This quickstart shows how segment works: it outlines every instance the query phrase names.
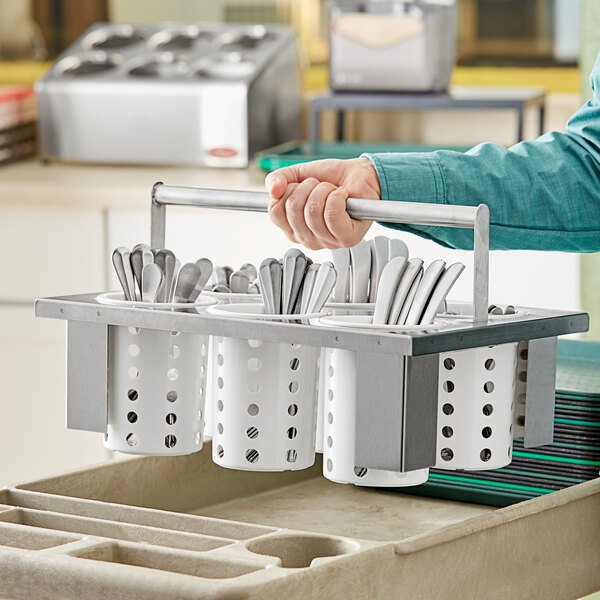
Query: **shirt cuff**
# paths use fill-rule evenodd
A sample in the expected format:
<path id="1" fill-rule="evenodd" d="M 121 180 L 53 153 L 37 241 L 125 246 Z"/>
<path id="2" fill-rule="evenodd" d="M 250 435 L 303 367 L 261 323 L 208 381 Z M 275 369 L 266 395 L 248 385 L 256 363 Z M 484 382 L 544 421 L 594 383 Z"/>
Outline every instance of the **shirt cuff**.
<path id="1" fill-rule="evenodd" d="M 382 153 L 372 154 L 366 153 L 362 155 L 370 159 L 376 170 L 380 184 L 382 200 L 446 204 L 446 186 L 440 165 L 434 153 Z"/>

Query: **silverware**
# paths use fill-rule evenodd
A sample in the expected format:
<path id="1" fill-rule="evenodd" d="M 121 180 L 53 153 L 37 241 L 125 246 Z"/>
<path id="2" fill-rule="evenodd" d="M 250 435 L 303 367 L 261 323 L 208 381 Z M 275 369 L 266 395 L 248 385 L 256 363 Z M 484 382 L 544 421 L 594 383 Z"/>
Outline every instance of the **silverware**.
<path id="1" fill-rule="evenodd" d="M 317 273 L 320 267 L 320 264 L 314 263 L 309 265 L 304 276 L 304 280 L 302 284 L 302 288 L 300 294 L 300 302 L 296 306 L 296 312 L 302 313 L 307 313 L 311 295 L 314 288 Z M 334 298 L 335 296 L 335 284 L 334 286 Z"/>
<path id="2" fill-rule="evenodd" d="M 213 273 L 213 278 L 216 285 L 229 285 L 229 277 L 227 272 L 225 268 L 220 266 L 215 266 Z"/>
<path id="3" fill-rule="evenodd" d="M 222 284 L 217 284 L 212 287 L 211 291 L 221 293 L 231 293 L 231 289 L 227 286 Z"/>
<path id="4" fill-rule="evenodd" d="M 174 295 L 174 302 L 180 303 L 184 303 L 189 301 L 191 295 L 197 286 L 201 276 L 200 268 L 195 263 L 186 263 L 181 268 L 178 274 Z"/>
<path id="5" fill-rule="evenodd" d="M 115 249 L 112 255 L 112 261 L 120 283 L 123 289 L 125 298 L 126 300 L 130 301 L 134 300 L 134 286 L 133 273 L 131 269 L 130 258 L 130 251 L 125 247 L 120 247 Z"/>
<path id="6" fill-rule="evenodd" d="M 337 276 L 334 266 L 331 262 L 327 261 L 320 265 L 316 275 L 313 287 L 305 314 L 316 313 L 321 311 L 331 292 L 335 284 Z"/>
<path id="7" fill-rule="evenodd" d="M 388 319 L 390 324 L 404 324 L 399 322 L 400 316 L 407 299 L 412 286 L 419 273 L 422 272 L 423 260 L 419 258 L 413 258 L 408 261 L 398 286 Z M 408 315 L 408 307 L 406 313 Z"/>
<path id="8" fill-rule="evenodd" d="M 306 272 L 307 264 L 307 259 L 303 252 L 296 248 L 291 248 L 285 253 L 283 261 L 282 296 L 281 305 L 281 310 L 282 314 L 293 314 L 300 289 Z"/>
<path id="9" fill-rule="evenodd" d="M 420 266 L 406 296 L 405 301 L 398 318 L 397 325 L 405 325 L 406 321 L 419 286 L 423 276 L 423 268 L 424 267 Z"/>
<path id="10" fill-rule="evenodd" d="M 403 258 L 408 259 L 409 255 L 409 251 L 407 246 L 402 240 L 393 238 L 389 239 L 389 243 L 388 247 L 389 253 L 388 261 L 398 256 L 405 257 Z"/>
<path id="11" fill-rule="evenodd" d="M 368 242 L 362 240 L 358 244 L 350 249 L 350 278 L 349 301 L 353 303 L 363 303 L 369 301 L 369 286 L 373 263 L 371 253 L 371 248 Z"/>
<path id="12" fill-rule="evenodd" d="M 131 252 L 130 259 L 132 270 L 134 277 L 134 300 L 141 300 L 141 294 L 143 259 L 143 248 L 133 248 L 135 249 Z"/>
<path id="13" fill-rule="evenodd" d="M 465 268 L 464 264 L 460 263 L 454 263 L 447 268 L 442 274 L 436 284 L 427 303 L 420 319 L 419 324 L 426 325 L 432 323 L 440 308 L 445 301 L 445 298 L 456 281 Z"/>
<path id="14" fill-rule="evenodd" d="M 240 268 L 239 270 L 247 273 L 249 277 L 250 281 L 252 281 L 256 279 L 258 274 L 256 268 L 253 264 L 249 263 L 244 263 Z"/>
<path id="15" fill-rule="evenodd" d="M 373 324 L 388 324 L 391 310 L 400 281 L 407 265 L 406 258 L 398 256 L 390 260 L 383 269 L 380 280 L 378 289 L 373 318 Z"/>
<path id="16" fill-rule="evenodd" d="M 248 293 L 250 283 L 250 279 L 248 273 L 244 271 L 240 270 L 232 273 L 230 280 L 230 288 L 233 293 Z"/>
<path id="17" fill-rule="evenodd" d="M 381 236 L 377 236 L 370 241 L 371 257 L 372 257 L 371 264 L 370 279 L 369 302 L 375 302 L 376 300 L 378 283 L 385 265 L 388 261 L 389 255 L 389 243 L 388 238 Z"/>
<path id="18" fill-rule="evenodd" d="M 259 268 L 259 279 L 262 292 L 266 314 L 280 314 L 281 304 L 282 267 L 278 260 L 273 258 L 268 258 L 263 260 Z"/>
<path id="19" fill-rule="evenodd" d="M 205 258 L 201 258 L 194 263 L 200 271 L 200 276 L 196 285 L 189 298 L 189 302 L 195 302 L 203 290 L 212 273 L 213 269 L 212 263 L 209 259 Z"/>
<path id="20" fill-rule="evenodd" d="M 503 315 L 504 313 L 502 308 L 497 306 L 493 304 L 491 304 L 488 308 L 488 314 L 495 315 Z"/>
<path id="21" fill-rule="evenodd" d="M 148 263 L 143 266 L 142 273 L 142 301 L 147 302 L 156 302 L 159 289 L 163 281 L 163 273 L 160 267 L 153 263 Z"/>
<path id="22" fill-rule="evenodd" d="M 173 266 L 173 273 L 169 289 L 166 296 L 168 302 L 173 302 L 174 300 L 175 291 L 179 276 L 181 267 L 181 263 L 180 260 L 174 257 L 175 259 Z"/>
<path id="23" fill-rule="evenodd" d="M 177 260 L 173 252 L 167 249 L 162 249 L 158 251 L 156 258 L 163 271 L 163 283 L 161 287 L 159 298 L 161 302 L 170 302 L 172 297 L 171 291 L 176 273 L 176 266 Z"/>
<path id="24" fill-rule="evenodd" d="M 337 273 L 337 278 L 336 283 L 333 289 L 331 301 L 343 303 L 350 301 L 349 294 L 350 270 L 350 250 L 347 248 L 339 248 L 331 250 L 332 261 Z"/>
<path id="25" fill-rule="evenodd" d="M 432 261 L 424 272 L 422 280 L 418 288 L 405 322 L 406 325 L 416 325 L 420 322 L 422 314 L 436 284 L 441 275 L 444 271 L 445 263 L 442 259 Z"/>

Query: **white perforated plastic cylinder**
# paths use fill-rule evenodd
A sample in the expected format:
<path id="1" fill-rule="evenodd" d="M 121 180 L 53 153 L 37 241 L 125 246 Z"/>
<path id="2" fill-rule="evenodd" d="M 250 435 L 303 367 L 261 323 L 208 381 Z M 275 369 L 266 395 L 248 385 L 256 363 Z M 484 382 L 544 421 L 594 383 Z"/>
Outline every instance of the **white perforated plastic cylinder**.
<path id="1" fill-rule="evenodd" d="M 213 354 L 212 348 L 214 343 L 214 337 L 210 335 L 209 348 L 208 375 L 206 389 L 205 415 L 204 424 L 204 438 L 212 438 L 213 434 L 213 416 L 212 412 L 215 403 L 212 398 L 212 392 L 216 378 L 215 373 L 216 368 L 211 358 Z M 257 303 L 262 303 L 262 296 L 258 294 L 226 293 L 224 292 L 212 292 L 204 291 L 203 296 L 217 301 L 220 305 L 224 304 Z"/>
<path id="2" fill-rule="evenodd" d="M 217 337 L 214 341 L 212 359 L 215 365 L 215 379 L 212 390 L 213 405 L 213 461 L 221 466 L 240 470 L 269 471 L 300 470 L 311 466 L 315 459 L 315 441 L 319 348 L 297 345 Z"/>
<path id="3" fill-rule="evenodd" d="M 435 468 L 448 469 L 483 470 L 500 468 L 509 464 L 512 459 L 512 439 L 513 415 L 516 393 L 517 343 L 498 345 L 444 353 L 440 355 L 437 446 L 438 456 Z"/>
<path id="4" fill-rule="evenodd" d="M 326 478 L 339 483 L 350 483 L 363 486 L 384 487 L 398 487 L 419 485 L 428 479 L 428 468 L 403 473 L 365 468 L 354 463 L 356 412 L 356 352 L 347 350 L 327 349 L 324 370 L 324 399 L 323 403 L 324 431 L 323 472 Z"/>
<path id="5" fill-rule="evenodd" d="M 157 455 L 175 455 L 188 454 L 200 450 L 203 444 L 204 406 L 208 350 L 208 336 L 121 326 L 109 326 L 108 374 L 108 422 L 104 445 L 109 449 L 132 454 Z"/>

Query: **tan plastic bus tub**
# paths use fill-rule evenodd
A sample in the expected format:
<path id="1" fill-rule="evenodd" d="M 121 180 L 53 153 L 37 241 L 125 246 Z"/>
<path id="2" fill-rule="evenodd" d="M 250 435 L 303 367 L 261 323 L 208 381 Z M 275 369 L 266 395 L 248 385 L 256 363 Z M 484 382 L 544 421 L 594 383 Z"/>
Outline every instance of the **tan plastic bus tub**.
<path id="1" fill-rule="evenodd" d="M 502 509 L 332 483 L 321 477 L 319 464 L 305 471 L 266 474 L 226 470 L 212 464 L 210 448 L 190 456 L 124 459 L 0 491 L 0 598 L 114 600 L 159 599 L 273 599 L 374 598 L 467 600 L 492 598 L 575 599 L 600 589 L 600 480 L 596 480 Z"/>

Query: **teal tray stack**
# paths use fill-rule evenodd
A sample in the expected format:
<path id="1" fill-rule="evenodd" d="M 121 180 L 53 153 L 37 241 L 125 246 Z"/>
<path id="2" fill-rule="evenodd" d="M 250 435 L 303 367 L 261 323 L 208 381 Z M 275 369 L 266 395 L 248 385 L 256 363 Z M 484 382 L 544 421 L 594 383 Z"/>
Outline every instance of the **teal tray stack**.
<path id="1" fill-rule="evenodd" d="M 255 157 L 256 162 L 260 169 L 267 171 L 272 171 L 279 168 L 303 162 L 322 159 L 333 158 L 346 159 L 359 157 L 362 153 L 411 152 L 431 152 L 437 150 L 449 150 L 461 152 L 466 152 L 470 147 L 452 147 L 413 145 L 404 145 L 389 143 L 352 143 L 340 142 L 328 143 L 298 140 L 285 143 L 258 153 Z"/>
<path id="2" fill-rule="evenodd" d="M 430 470 L 429 482 L 414 488 L 403 488 L 401 492 L 440 497 L 499 506 L 504 506 L 541 495 L 598 477 L 600 469 L 600 343 L 565 340 L 559 340 L 557 370 L 554 443 L 530 450 L 523 447 L 523 440 L 516 439 L 513 445 L 513 461 L 508 467 L 490 471 L 454 471 Z"/>

